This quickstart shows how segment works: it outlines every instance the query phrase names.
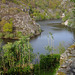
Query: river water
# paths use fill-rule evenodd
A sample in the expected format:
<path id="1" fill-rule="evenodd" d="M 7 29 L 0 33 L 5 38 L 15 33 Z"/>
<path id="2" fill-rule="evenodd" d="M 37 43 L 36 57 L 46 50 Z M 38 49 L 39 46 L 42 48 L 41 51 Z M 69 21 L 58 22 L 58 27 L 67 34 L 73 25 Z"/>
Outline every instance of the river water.
<path id="1" fill-rule="evenodd" d="M 71 45 L 74 43 L 75 39 L 75 29 L 73 29 L 63 25 L 61 25 L 61 20 L 48 20 L 46 21 L 40 21 L 36 22 L 39 23 L 42 30 L 42 33 L 38 36 L 34 38 L 31 39 L 30 42 L 33 48 L 33 52 L 37 54 L 38 53 L 43 54 L 47 54 L 48 52 L 49 51 L 45 50 L 45 48 L 48 44 L 48 40 L 49 40 L 49 44 L 51 47 L 51 39 L 49 33 L 50 31 L 52 34 L 54 39 L 53 44 L 54 49 L 54 53 L 59 53 L 59 51 L 58 47 L 60 43 L 63 44 L 66 49 Z M 11 40 L 7 39 L 9 40 L 3 40 L 2 45 L 8 42 L 13 42 L 16 40 Z M 49 39 L 48 37 L 49 35 Z"/>
<path id="2" fill-rule="evenodd" d="M 59 53 L 59 51 L 58 47 L 60 43 L 63 44 L 63 45 L 66 49 L 71 45 L 74 43 L 75 39 L 75 29 L 70 28 L 66 26 L 62 25 L 61 24 L 62 21 L 60 20 L 49 20 L 45 21 L 40 21 L 36 22 L 39 23 L 41 27 L 41 29 L 44 31 L 41 33 L 42 34 L 32 39 L 30 42 L 33 48 L 33 52 L 35 53 L 46 54 L 48 53 L 47 49 L 46 51 L 45 48 L 48 44 L 48 38 L 49 40 L 49 44 L 51 47 L 51 41 L 50 37 L 49 32 L 51 32 L 54 39 L 53 43 L 54 51 L 52 52 L 57 53 Z M 49 35 L 49 39 L 48 37 Z"/>

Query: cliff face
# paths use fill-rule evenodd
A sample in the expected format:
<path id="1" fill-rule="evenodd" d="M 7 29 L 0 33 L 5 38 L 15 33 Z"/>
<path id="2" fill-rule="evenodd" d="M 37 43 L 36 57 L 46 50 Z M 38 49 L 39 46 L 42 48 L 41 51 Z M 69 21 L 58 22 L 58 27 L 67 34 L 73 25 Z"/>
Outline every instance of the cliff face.
<path id="1" fill-rule="evenodd" d="M 75 12 L 74 14 L 75 10 L 75 3 L 70 0 L 63 0 L 61 4 L 61 5 L 64 10 L 63 14 L 62 15 L 64 14 L 64 16 L 62 16 L 63 24 L 73 28 L 75 28 Z"/>
<path id="2" fill-rule="evenodd" d="M 60 60 L 60 68 L 58 70 L 56 75 L 75 75 L 75 44 L 70 47 L 61 55 Z"/>
<path id="3" fill-rule="evenodd" d="M 27 11 L 25 11 L 23 10 L 23 6 L 22 5 L 18 5 L 8 1 L 4 4 L 0 1 L 0 21 L 4 20 L 9 21 L 11 19 L 12 19 L 13 27 L 13 33 L 21 32 L 23 35 L 32 35 L 30 34 L 35 35 L 36 35 L 40 34 L 39 29 L 40 31 L 40 26 L 33 20 L 32 19 L 29 14 L 27 9 Z M 3 29 L 2 27 L 1 31 Z M 25 8 L 25 7 L 24 6 L 24 8 Z"/>

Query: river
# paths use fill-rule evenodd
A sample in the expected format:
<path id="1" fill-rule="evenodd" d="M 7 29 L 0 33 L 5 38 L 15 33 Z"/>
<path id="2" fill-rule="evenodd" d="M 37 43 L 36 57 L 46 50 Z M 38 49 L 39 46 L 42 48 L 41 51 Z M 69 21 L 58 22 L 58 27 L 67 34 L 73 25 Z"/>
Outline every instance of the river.
<path id="1" fill-rule="evenodd" d="M 36 22 L 39 23 L 42 30 L 41 34 L 36 37 L 31 39 L 30 42 L 33 48 L 33 52 L 37 54 L 38 53 L 43 54 L 47 54 L 48 52 L 49 51 L 45 50 L 45 48 L 48 44 L 48 38 L 49 40 L 49 44 L 51 47 L 51 41 L 49 33 L 50 31 L 52 34 L 54 39 L 53 43 L 54 51 L 52 52 L 57 53 L 59 53 L 59 51 L 58 47 L 60 43 L 63 44 L 66 49 L 71 45 L 74 43 L 75 39 L 75 29 L 73 29 L 64 25 L 61 25 L 61 22 L 63 21 L 59 20 L 47 20 L 45 21 L 40 21 Z M 9 41 L 12 42 L 16 41 L 15 40 L 11 40 L 7 39 L 9 40 L 3 40 L 2 45 Z M 49 35 L 49 39 L 48 37 Z"/>
<path id="2" fill-rule="evenodd" d="M 36 22 L 39 23 L 41 27 L 41 29 L 44 31 L 41 33 L 42 34 L 32 39 L 30 42 L 33 48 L 33 52 L 35 53 L 46 54 L 48 53 L 47 49 L 46 51 L 45 48 L 48 44 L 48 35 L 49 37 L 49 44 L 51 47 L 51 41 L 49 33 L 50 31 L 52 33 L 54 40 L 53 44 L 54 48 L 54 52 L 53 50 L 54 53 L 59 53 L 59 51 L 58 47 L 60 43 L 63 44 L 63 45 L 66 49 L 71 45 L 74 43 L 75 39 L 75 29 L 73 29 L 64 25 L 61 24 L 62 21 L 60 20 L 49 20 L 45 21 L 40 21 Z"/>

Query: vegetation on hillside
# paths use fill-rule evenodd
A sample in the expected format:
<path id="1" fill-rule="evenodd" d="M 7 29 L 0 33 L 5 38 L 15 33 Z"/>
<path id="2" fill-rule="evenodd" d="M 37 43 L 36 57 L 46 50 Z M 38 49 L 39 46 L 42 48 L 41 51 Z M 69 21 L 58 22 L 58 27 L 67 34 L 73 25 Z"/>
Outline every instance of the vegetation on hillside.
<path id="1" fill-rule="evenodd" d="M 17 41 L 16 41 L 13 43 L 8 42 L 8 43 L 1 47 L 0 48 L 0 74 L 7 75 L 5 74 L 10 75 L 34 75 L 32 74 L 39 75 L 54 75 L 56 71 L 56 70 L 59 66 L 60 56 L 59 54 L 54 54 L 50 52 L 55 49 L 53 47 L 53 42 L 54 40 L 52 34 L 53 33 L 49 33 L 51 37 L 51 45 L 50 47 L 48 43 L 48 47 L 47 45 L 46 50 L 50 51 L 49 52 L 49 55 L 39 55 L 39 58 L 37 59 L 41 59 L 35 64 L 32 63 L 36 56 L 33 52 L 33 49 L 30 43 L 29 42 L 30 38 L 27 36 L 22 36 L 22 33 L 18 31 L 13 35 L 14 28 L 13 25 L 13 18 L 9 18 L 8 20 L 2 19 L 2 16 L 5 14 L 11 14 L 9 15 L 17 14 L 21 12 L 28 14 L 31 16 L 32 20 L 37 20 L 54 19 L 59 19 L 61 14 L 64 12 L 65 14 L 65 18 L 64 16 L 63 21 L 67 21 L 65 20 L 69 19 L 69 25 L 73 24 L 71 25 L 75 26 L 75 9 L 72 10 L 74 11 L 71 11 L 67 14 L 68 11 L 63 9 L 61 6 L 61 4 L 62 0 L 2 0 L 3 5 L 4 4 L 7 4 L 7 2 L 16 4 L 20 6 L 22 6 L 22 8 L 20 9 L 15 6 L 15 9 L 14 7 L 10 8 L 9 9 L 8 13 L 6 12 L 1 16 L 0 17 L 0 38 L 13 38 L 14 36 L 18 36 L 16 37 L 21 38 Z M 63 50 L 59 53 L 61 53 L 65 51 L 65 49 L 61 43 L 59 46 L 60 51 L 61 50 Z M 5 6 L 1 6 L 1 9 L 5 9 Z M 70 0 L 74 2 L 75 2 L 75 0 Z M 28 29 L 27 31 L 29 31 Z"/>
<path id="2" fill-rule="evenodd" d="M 75 1 L 73 0 L 71 0 L 69 1 L 73 3 L 72 7 L 67 10 L 64 11 L 65 17 L 62 18 L 64 19 L 61 19 L 65 22 L 68 21 L 68 26 L 75 28 L 75 8 L 74 10 L 75 5 Z M 67 3 L 67 2 L 66 1 L 66 3 Z"/>
<path id="3" fill-rule="evenodd" d="M 11 75 L 9 74 L 15 75 L 13 74 L 18 75 L 16 74 L 22 75 L 20 74 L 25 75 L 30 75 L 34 74 L 37 75 L 41 75 L 43 74 L 43 70 L 45 74 L 49 74 L 51 73 L 49 72 L 54 72 L 50 74 L 52 75 L 54 75 L 56 72 L 56 70 L 59 66 L 60 55 L 59 54 L 45 55 L 40 55 L 40 61 L 34 61 L 38 63 L 36 64 L 32 64 L 33 58 L 34 60 L 34 57 L 35 53 L 34 55 L 33 50 L 29 42 L 29 37 L 24 37 L 23 35 L 19 41 L 15 41 L 14 43 L 8 43 L 6 44 L 2 47 L 0 47 L 0 61 L 1 59 L 0 64 L 0 74 L 4 74 L 2 75 L 6 74 Z"/>
<path id="4" fill-rule="evenodd" d="M 19 5 L 23 5 L 22 6 L 24 10 L 26 6 L 26 10 L 29 10 L 25 12 L 28 12 L 33 19 L 38 20 L 52 19 L 59 19 L 60 17 L 61 11 L 60 10 L 61 8 L 60 7 L 62 0 L 37 0 L 39 1 L 35 0 L 2 0 L 2 3 L 6 3 L 6 1 L 12 2 Z M 50 13 L 50 11 L 51 11 L 51 12 Z M 59 12 L 56 12 L 57 11 Z"/>

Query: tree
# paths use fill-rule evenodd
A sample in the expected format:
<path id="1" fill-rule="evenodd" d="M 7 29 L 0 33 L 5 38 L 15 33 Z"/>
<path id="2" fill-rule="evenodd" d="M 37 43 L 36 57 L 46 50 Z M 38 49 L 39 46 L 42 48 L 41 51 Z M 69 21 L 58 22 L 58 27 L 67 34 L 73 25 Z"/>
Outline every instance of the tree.
<path id="1" fill-rule="evenodd" d="M 3 46 L 3 53 L 2 60 L 2 64 L 0 64 L 1 65 L 2 65 L 4 72 L 5 72 L 10 69 L 14 67 L 18 67 L 16 66 L 24 68 L 26 66 L 24 65 L 28 63 L 29 66 L 31 61 L 32 61 L 33 57 L 33 50 L 29 42 L 29 41 L 28 37 L 21 36 L 23 37 L 18 41 L 17 41 L 12 44 L 13 43 L 9 43 Z"/>
<path id="2" fill-rule="evenodd" d="M 13 29 L 12 24 L 13 23 L 5 23 L 3 27 L 3 31 L 6 32 L 12 32 Z"/>
<path id="3" fill-rule="evenodd" d="M 51 47 L 49 44 L 49 35 L 48 38 L 48 46 L 45 47 L 45 49 L 49 51 L 49 53 L 55 48 L 53 46 L 54 40 L 53 36 L 51 32 L 49 32 L 51 40 Z"/>

